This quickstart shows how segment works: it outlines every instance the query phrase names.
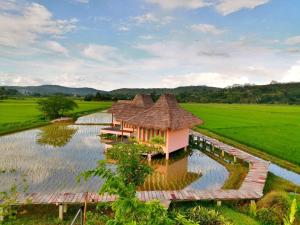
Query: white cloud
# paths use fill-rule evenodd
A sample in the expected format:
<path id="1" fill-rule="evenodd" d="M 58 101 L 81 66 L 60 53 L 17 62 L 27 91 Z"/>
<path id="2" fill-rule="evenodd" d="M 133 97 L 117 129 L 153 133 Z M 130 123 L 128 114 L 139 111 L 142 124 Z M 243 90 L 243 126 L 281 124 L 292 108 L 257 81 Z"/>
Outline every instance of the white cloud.
<path id="1" fill-rule="evenodd" d="M 120 31 L 126 32 L 130 30 L 127 26 L 122 26 L 117 29 Z"/>
<path id="2" fill-rule="evenodd" d="M 261 5 L 266 4 L 272 0 L 145 0 L 146 2 L 156 4 L 160 6 L 161 8 L 166 9 L 184 8 L 191 9 L 197 9 L 205 7 L 215 7 L 217 10 L 219 12 L 225 16 L 238 11 L 242 9 L 253 9 Z"/>
<path id="3" fill-rule="evenodd" d="M 67 55 L 68 55 L 68 50 L 63 46 L 59 43 L 55 41 L 48 41 L 45 43 L 45 47 L 50 50 L 56 53 Z"/>
<path id="4" fill-rule="evenodd" d="M 164 25 L 168 24 L 174 20 L 174 18 L 170 16 L 166 16 L 160 17 L 152 13 L 148 13 L 138 16 L 130 18 L 138 24 L 150 23 L 154 23 L 162 25 Z"/>
<path id="5" fill-rule="evenodd" d="M 0 73 L 0 85 L 14 85 L 18 86 L 33 85 L 39 85 L 43 84 L 44 80 L 40 78 L 36 78 L 28 76 L 20 75 L 16 75 L 6 74 Z"/>
<path id="6" fill-rule="evenodd" d="M 223 74 L 215 72 L 200 72 L 198 73 L 194 72 L 192 73 L 176 75 L 170 75 L 165 78 L 162 79 L 162 83 L 164 87 L 176 87 L 181 86 L 200 85 L 204 85 L 216 87 L 221 87 L 228 86 L 234 84 L 242 84 L 249 83 L 249 81 L 248 77 L 244 76 L 228 76 L 228 74 Z"/>
<path id="7" fill-rule="evenodd" d="M 224 33 L 224 30 L 220 29 L 215 26 L 211 24 L 193 24 L 191 27 L 193 30 L 208 34 L 218 35 Z"/>
<path id="8" fill-rule="evenodd" d="M 110 60 L 118 58 L 118 57 L 117 53 L 118 49 L 114 47 L 106 45 L 89 45 L 83 50 L 83 54 L 87 57 L 91 59 L 104 62 L 109 63 Z"/>
<path id="9" fill-rule="evenodd" d="M 257 7 L 258 6 L 266 4 L 272 0 L 221 0 L 221 2 L 215 6 L 217 10 L 218 11 L 222 14 L 224 15 L 228 15 L 232 13 L 236 12 L 242 9 L 253 9 Z"/>
<path id="10" fill-rule="evenodd" d="M 37 41 L 42 35 L 54 36 L 60 36 L 75 29 L 77 21 L 76 19 L 64 20 L 56 20 L 52 18 L 51 12 L 47 10 L 44 6 L 36 3 L 33 3 L 22 5 L 13 4 L 4 6 L 1 2 L 2 9 L 5 7 L 5 9 L 0 11 L 0 28 L 1 32 L 0 39 L 0 45 L 12 47 L 17 47 L 29 45 Z"/>
<path id="11" fill-rule="evenodd" d="M 195 9 L 203 7 L 208 5 L 208 3 L 204 0 L 146 0 L 146 2 L 147 2 L 159 5 L 161 8 L 168 9 L 173 9 L 181 7 L 186 8 Z"/>
<path id="12" fill-rule="evenodd" d="M 4 1 L 1 1 L 0 4 L 0 10 L 9 10 L 16 9 L 18 6 L 15 0 L 8 0 Z"/>
<path id="13" fill-rule="evenodd" d="M 138 37 L 145 40 L 150 40 L 154 38 L 152 35 L 142 35 Z"/>
<path id="14" fill-rule="evenodd" d="M 286 38 L 285 44 L 292 45 L 296 45 L 300 44 L 300 35 L 298 36 L 294 36 L 287 39 Z"/>
<path id="15" fill-rule="evenodd" d="M 89 3 L 89 0 L 75 0 L 75 2 L 86 4 Z"/>
<path id="16" fill-rule="evenodd" d="M 299 61 L 294 65 L 290 67 L 290 68 L 284 76 L 281 81 L 284 82 L 300 82 L 300 61 Z"/>

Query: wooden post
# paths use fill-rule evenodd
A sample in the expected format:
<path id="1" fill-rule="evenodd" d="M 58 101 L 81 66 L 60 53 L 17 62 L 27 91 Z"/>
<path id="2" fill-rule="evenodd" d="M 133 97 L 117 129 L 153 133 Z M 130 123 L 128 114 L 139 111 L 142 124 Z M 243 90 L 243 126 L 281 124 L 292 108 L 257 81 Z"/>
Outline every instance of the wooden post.
<path id="1" fill-rule="evenodd" d="M 113 128 L 113 114 L 112 112 L 111 125 Z"/>
<path id="2" fill-rule="evenodd" d="M 218 200 L 217 202 L 217 206 L 220 207 L 222 205 L 222 201 Z"/>
<path id="3" fill-rule="evenodd" d="M 121 142 L 123 142 L 123 129 L 124 131 L 123 125 L 124 125 L 122 120 L 121 125 Z"/>
<path id="4" fill-rule="evenodd" d="M 169 160 L 169 152 L 167 152 L 166 155 L 166 160 Z"/>
<path id="5" fill-rule="evenodd" d="M 137 141 L 140 142 L 140 127 L 138 127 L 137 130 Z"/>
<path id="6" fill-rule="evenodd" d="M 160 204 L 166 209 L 168 209 L 170 205 L 171 201 L 169 200 L 160 200 Z"/>
<path id="7" fill-rule="evenodd" d="M 148 152 L 147 157 L 148 162 L 151 162 L 152 158 L 151 153 L 150 155 Z"/>
<path id="8" fill-rule="evenodd" d="M 59 220 L 63 221 L 63 213 L 64 209 L 63 211 L 63 205 L 61 204 L 59 204 Z"/>
<path id="9" fill-rule="evenodd" d="M 187 150 L 187 146 L 185 146 L 184 149 L 185 153 Z"/>
<path id="10" fill-rule="evenodd" d="M 235 164 L 237 161 L 237 160 L 236 156 L 234 156 L 233 161 Z"/>
<path id="11" fill-rule="evenodd" d="M 223 149 L 221 152 L 221 156 L 224 157 L 225 155 L 225 153 Z"/>
<path id="12" fill-rule="evenodd" d="M 85 195 L 84 209 L 83 214 L 83 224 L 87 223 L 86 222 L 86 217 L 87 207 L 88 195 L 88 191 Z"/>

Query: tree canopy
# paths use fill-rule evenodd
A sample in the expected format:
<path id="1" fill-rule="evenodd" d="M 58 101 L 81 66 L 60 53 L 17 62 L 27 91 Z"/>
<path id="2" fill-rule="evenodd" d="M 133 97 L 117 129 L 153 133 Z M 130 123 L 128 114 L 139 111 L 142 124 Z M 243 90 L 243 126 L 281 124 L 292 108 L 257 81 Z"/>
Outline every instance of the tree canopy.
<path id="1" fill-rule="evenodd" d="M 42 111 L 46 118 L 53 119 L 58 118 L 65 115 L 65 113 L 66 113 L 78 107 L 78 106 L 75 101 L 72 100 L 72 99 L 59 95 L 55 95 L 57 96 L 52 96 L 46 99 L 42 99 L 38 100 L 38 107 L 40 111 Z"/>

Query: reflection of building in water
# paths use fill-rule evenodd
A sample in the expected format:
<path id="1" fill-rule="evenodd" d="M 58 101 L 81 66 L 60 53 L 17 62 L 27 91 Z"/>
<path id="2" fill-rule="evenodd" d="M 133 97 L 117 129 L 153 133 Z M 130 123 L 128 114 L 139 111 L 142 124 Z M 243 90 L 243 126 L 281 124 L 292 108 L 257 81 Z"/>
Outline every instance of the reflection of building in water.
<path id="1" fill-rule="evenodd" d="M 151 164 L 154 170 L 151 176 L 148 177 L 143 185 L 138 190 L 179 190 L 183 189 L 199 178 L 201 175 L 200 173 L 188 172 L 188 156 L 185 157 L 178 160 L 169 160 L 171 161 L 165 160 L 154 160 Z"/>
<path id="2" fill-rule="evenodd" d="M 62 147 L 69 143 L 73 136 L 76 132 L 79 129 L 70 126 L 64 125 L 55 124 L 51 125 L 40 128 L 40 132 L 37 137 L 37 143 L 41 145 L 49 145 L 55 147 Z"/>

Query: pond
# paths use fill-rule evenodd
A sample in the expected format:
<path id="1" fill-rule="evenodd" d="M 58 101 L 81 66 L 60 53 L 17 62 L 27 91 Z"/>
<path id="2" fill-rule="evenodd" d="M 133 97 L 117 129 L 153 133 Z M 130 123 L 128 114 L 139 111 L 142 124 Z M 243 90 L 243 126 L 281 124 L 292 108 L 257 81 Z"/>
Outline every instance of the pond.
<path id="1" fill-rule="evenodd" d="M 104 181 L 99 178 L 94 178 L 86 182 L 77 183 L 76 177 L 82 172 L 95 167 L 98 160 L 105 159 L 104 150 L 105 146 L 101 141 L 99 136 L 100 130 L 105 126 L 97 125 L 80 125 L 78 124 L 109 123 L 111 118 L 108 114 L 98 113 L 80 118 L 75 124 L 56 124 L 3 136 L 0 136 L 0 171 L 5 170 L 12 170 L 11 173 L 0 174 L 0 191 L 6 190 L 15 182 L 19 183 L 25 175 L 30 192 L 50 193 L 55 192 L 92 192 L 97 191 Z M 154 169 L 154 173 L 146 179 L 145 183 L 138 190 L 170 190 L 195 189 L 199 190 L 208 189 L 218 189 L 222 187 L 229 175 L 225 167 L 202 152 L 198 150 L 194 150 L 188 153 L 181 151 L 172 155 L 170 160 L 166 161 L 163 157 L 156 157 L 152 160 L 151 165 Z M 299 184 L 299 175 L 272 164 L 270 170 L 280 176 Z"/>
<path id="2" fill-rule="evenodd" d="M 100 131 L 103 126 L 97 125 L 54 124 L 39 128 L 16 133 L 0 137 L 0 170 L 13 170 L 13 173 L 7 173 L 0 175 L 0 191 L 6 190 L 14 183 L 16 178 L 25 177 L 29 186 L 29 192 L 49 193 L 54 192 L 90 192 L 97 191 L 103 182 L 100 178 L 94 178 L 86 182 L 77 183 L 76 177 L 82 172 L 95 167 L 98 160 L 105 159 L 104 147 L 99 136 Z M 162 157 L 157 157 L 151 161 L 151 165 L 154 169 L 154 172 L 138 190 L 170 190 L 193 189 L 219 189 L 224 184 L 229 174 L 225 167 L 198 150 L 193 150 L 189 154 L 182 151 L 174 154 L 171 160 L 167 161 Z"/>

